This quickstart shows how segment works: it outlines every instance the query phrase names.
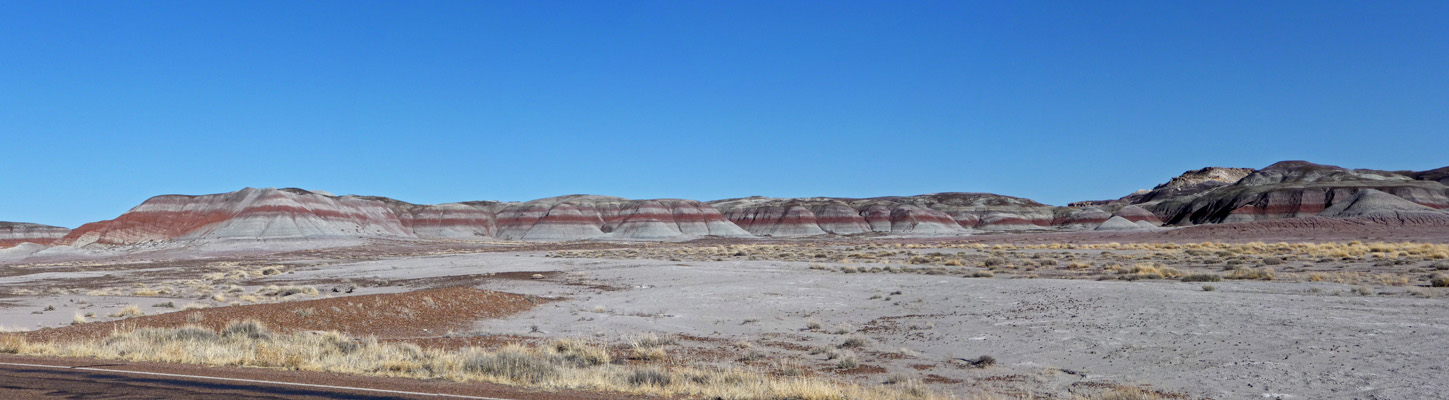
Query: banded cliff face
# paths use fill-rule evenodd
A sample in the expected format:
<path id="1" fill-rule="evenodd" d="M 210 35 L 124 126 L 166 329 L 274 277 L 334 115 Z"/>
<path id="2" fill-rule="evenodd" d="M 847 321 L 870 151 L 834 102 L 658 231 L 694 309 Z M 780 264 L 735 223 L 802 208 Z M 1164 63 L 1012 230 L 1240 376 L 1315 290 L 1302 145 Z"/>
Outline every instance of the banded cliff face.
<path id="1" fill-rule="evenodd" d="M 30 223 L 0 222 L 0 248 L 10 247 L 25 243 L 32 243 L 48 245 L 63 237 L 72 230 L 61 227 Z"/>
<path id="2" fill-rule="evenodd" d="M 498 224 L 498 237 L 523 240 L 565 240 L 599 238 L 624 239 L 663 239 L 691 236 L 708 236 L 739 237 L 750 236 L 748 232 L 731 223 L 716 209 L 699 201 L 675 199 L 635 200 L 604 196 L 572 195 L 537 200 L 521 203 L 502 203 L 495 205 Z"/>
<path id="3" fill-rule="evenodd" d="M 1372 201 L 1362 202 L 1360 214 L 1377 215 L 1371 209 L 1378 206 L 1398 207 L 1379 194 L 1388 195 L 1433 211 L 1449 208 L 1449 187 L 1435 179 L 1434 171 L 1410 172 L 1367 170 L 1354 170 L 1299 161 L 1284 161 L 1251 173 L 1232 185 L 1218 187 L 1195 194 L 1139 204 L 1171 224 L 1182 225 L 1253 221 L 1314 216 L 1353 217 L 1339 213 L 1324 213 L 1336 204 L 1361 200 L 1365 191 L 1373 191 Z"/>
<path id="4" fill-rule="evenodd" d="M 246 189 L 235 192 L 200 196 L 168 195 L 151 198 L 116 219 L 88 224 L 62 235 L 57 244 L 82 246 L 94 243 L 117 245 L 156 241 L 203 239 L 263 239 L 347 237 L 446 238 L 454 239 L 495 238 L 530 240 L 565 240 L 599 238 L 640 239 L 664 239 L 692 236 L 749 236 L 707 204 L 689 200 L 632 200 L 599 196 L 566 196 L 520 203 L 483 202 L 419 205 L 381 197 L 359 196 L 337 196 L 298 189 Z"/>
<path id="5" fill-rule="evenodd" d="M 905 197 L 886 197 L 859 199 L 818 197 L 814 198 L 776 198 L 754 197 L 714 201 L 709 204 L 717 208 L 731 221 L 753 234 L 765 236 L 802 236 L 826 234 L 892 233 L 899 234 L 960 234 L 974 229 L 997 230 L 1045 229 L 1058 227 L 1091 228 L 1112 216 L 1101 210 L 1075 212 L 1064 208 L 1045 205 L 1026 199 L 983 193 L 939 193 Z"/>
<path id="6" fill-rule="evenodd" d="M 330 196 L 297 189 L 261 189 L 248 188 L 235 192 L 200 196 L 170 195 L 153 197 L 115 219 L 82 225 L 57 243 L 70 245 L 105 244 L 128 244 L 152 241 L 198 239 L 255 238 L 288 238 L 342 236 L 407 236 L 412 233 L 405 228 L 386 203 L 371 198 Z"/>

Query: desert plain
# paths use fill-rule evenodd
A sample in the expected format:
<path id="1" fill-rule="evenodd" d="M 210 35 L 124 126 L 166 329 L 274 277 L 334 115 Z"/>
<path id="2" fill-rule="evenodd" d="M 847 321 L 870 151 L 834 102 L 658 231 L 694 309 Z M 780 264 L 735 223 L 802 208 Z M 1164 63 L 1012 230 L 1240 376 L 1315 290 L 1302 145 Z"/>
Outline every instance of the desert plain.
<path id="1" fill-rule="evenodd" d="M 889 399 L 1443 399 L 1449 307 L 1449 187 L 1444 168 L 1423 172 L 1356 170 L 1289 160 L 1261 169 L 1203 168 L 1122 198 L 1051 206 L 1020 198 L 980 193 L 942 193 L 909 197 L 691 200 L 642 200 L 576 195 L 522 202 L 471 202 L 430 205 L 297 189 L 251 189 L 203 196 L 158 195 L 117 218 L 72 228 L 0 222 L 0 343 L 0 356 L 206 366 L 218 371 L 267 371 L 507 387 L 522 398 Z"/>

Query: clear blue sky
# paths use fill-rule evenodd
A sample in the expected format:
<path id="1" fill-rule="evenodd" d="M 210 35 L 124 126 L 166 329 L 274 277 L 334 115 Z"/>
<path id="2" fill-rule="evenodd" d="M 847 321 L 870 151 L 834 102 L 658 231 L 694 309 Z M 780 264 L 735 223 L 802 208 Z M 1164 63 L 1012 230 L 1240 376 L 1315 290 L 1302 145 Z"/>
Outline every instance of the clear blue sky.
<path id="1" fill-rule="evenodd" d="M 1051 1 L 926 2 L 664 1 L 275 2 L 271 1 L 0 1 L 0 162 L 7 188 L 0 198 L 0 220 L 72 226 L 116 216 L 152 195 L 221 193 L 247 187 L 299 187 L 342 194 L 382 195 L 416 203 L 529 199 L 575 193 L 709 200 L 753 195 L 862 197 L 956 191 L 994 192 L 1054 203 L 1116 197 L 1159 183 L 1185 170 L 1209 166 L 1259 167 L 1290 158 L 1360 168 L 1425 170 L 1449 165 L 1449 2 L 1223 1 Z"/>

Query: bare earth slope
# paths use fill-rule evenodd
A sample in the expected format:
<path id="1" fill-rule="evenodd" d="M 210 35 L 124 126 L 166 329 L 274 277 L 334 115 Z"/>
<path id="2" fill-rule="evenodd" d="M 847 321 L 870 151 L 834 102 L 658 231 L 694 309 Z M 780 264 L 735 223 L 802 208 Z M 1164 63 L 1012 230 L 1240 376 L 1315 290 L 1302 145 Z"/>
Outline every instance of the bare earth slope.
<path id="1" fill-rule="evenodd" d="M 69 233 L 70 229 L 60 227 L 28 223 L 6 222 L 0 222 L 0 248 L 13 246 L 24 243 L 49 244 Z"/>

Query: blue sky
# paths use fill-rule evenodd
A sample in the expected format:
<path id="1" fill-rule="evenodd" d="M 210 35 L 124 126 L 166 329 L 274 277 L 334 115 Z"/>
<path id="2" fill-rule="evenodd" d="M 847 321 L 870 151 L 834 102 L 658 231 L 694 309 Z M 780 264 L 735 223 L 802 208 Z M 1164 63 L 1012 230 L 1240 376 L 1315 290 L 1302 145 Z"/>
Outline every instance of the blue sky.
<path id="1" fill-rule="evenodd" d="M 8 189 L 0 199 L 0 219 L 68 226 L 114 217 L 152 195 L 222 193 L 246 187 L 298 187 L 344 194 L 382 195 L 416 203 L 528 199 L 575 193 L 710 200 L 753 195 L 859 197 L 957 191 L 995 192 L 1059 204 L 1077 200 L 1115 198 L 1204 166 L 1262 167 L 1279 160 L 1299 159 L 1358 168 L 1425 170 L 1449 165 L 1449 3 L 1443 2 L 1038 2 L 566 1 L 372 2 L 147 1 L 131 2 L 12 1 L 0 3 L 0 136 Z"/>

